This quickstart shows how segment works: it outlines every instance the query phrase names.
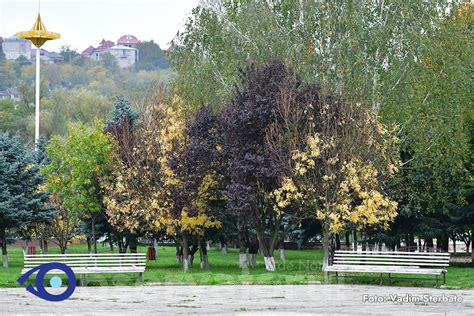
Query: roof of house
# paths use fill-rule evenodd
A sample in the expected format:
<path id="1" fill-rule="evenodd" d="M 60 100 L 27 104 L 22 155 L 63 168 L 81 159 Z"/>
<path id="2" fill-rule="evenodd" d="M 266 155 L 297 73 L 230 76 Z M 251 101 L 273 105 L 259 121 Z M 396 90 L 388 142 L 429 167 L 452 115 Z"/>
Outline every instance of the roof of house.
<path id="1" fill-rule="evenodd" d="M 84 55 L 90 55 L 94 52 L 95 48 L 92 46 L 90 46 L 84 50 L 81 54 Z"/>
<path id="2" fill-rule="evenodd" d="M 64 59 L 62 55 L 58 54 L 60 53 L 46 51 L 45 49 L 41 49 L 41 50 L 40 54 L 51 59 L 62 60 Z M 36 49 L 31 49 L 32 59 L 36 59 Z"/>
<path id="3" fill-rule="evenodd" d="M 113 46 L 116 44 L 112 41 L 103 39 L 99 44 L 99 47 L 103 47 L 108 48 Z"/>
<path id="4" fill-rule="evenodd" d="M 123 45 L 130 44 L 138 44 L 140 43 L 140 39 L 139 41 L 138 38 L 133 35 L 132 35 L 129 34 L 121 36 L 117 41 L 117 44 L 125 44 Z"/>

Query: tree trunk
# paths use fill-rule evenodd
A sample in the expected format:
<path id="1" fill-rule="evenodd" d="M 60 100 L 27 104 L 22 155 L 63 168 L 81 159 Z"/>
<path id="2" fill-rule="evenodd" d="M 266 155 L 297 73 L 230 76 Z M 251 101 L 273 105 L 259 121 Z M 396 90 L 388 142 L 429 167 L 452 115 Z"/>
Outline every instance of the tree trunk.
<path id="1" fill-rule="evenodd" d="M 474 240 L 472 240 L 471 243 L 471 263 L 474 264 Z"/>
<path id="2" fill-rule="evenodd" d="M 409 247 L 407 251 L 408 251 L 412 252 L 416 250 L 414 248 L 415 246 L 414 235 L 415 234 L 411 233 L 409 235 Z"/>
<path id="3" fill-rule="evenodd" d="M 283 237 L 279 244 L 279 256 L 281 261 L 284 262 L 285 262 L 286 257 L 285 255 L 284 240 Z"/>
<path id="4" fill-rule="evenodd" d="M 282 245 L 279 249 L 279 253 L 280 259 L 282 262 L 285 262 L 286 259 L 285 254 L 285 250 L 283 246 Z"/>
<path id="5" fill-rule="evenodd" d="M 92 252 L 91 248 L 92 249 L 91 241 L 91 237 L 89 236 L 86 237 L 86 238 L 88 250 L 88 253 L 91 253 Z"/>
<path id="6" fill-rule="evenodd" d="M 7 248 L 6 235 L 6 231 L 4 227 L 2 227 L 0 231 L 0 236 L 2 244 L 2 258 L 3 268 L 8 268 L 8 259 Z"/>
<path id="7" fill-rule="evenodd" d="M 223 254 L 227 254 L 228 250 L 227 249 L 227 243 L 221 243 L 221 251 Z"/>
<path id="8" fill-rule="evenodd" d="M 347 250 L 351 249 L 350 248 L 350 232 L 348 231 L 346 231 L 345 236 L 345 245 Z"/>
<path id="9" fill-rule="evenodd" d="M 243 221 L 239 219 L 237 224 L 238 228 L 238 232 L 239 252 L 239 267 L 242 269 L 248 269 L 247 262 L 247 251 L 244 228 Z"/>
<path id="10" fill-rule="evenodd" d="M 91 228 L 92 238 L 92 242 L 94 249 L 94 253 L 97 253 L 97 245 L 95 233 L 95 215 L 93 214 L 91 214 Z"/>
<path id="11" fill-rule="evenodd" d="M 129 240 L 128 244 L 129 244 L 131 254 L 132 253 L 137 253 L 138 244 L 137 237 L 135 234 L 130 234 L 128 238 Z"/>
<path id="12" fill-rule="evenodd" d="M 330 233 L 328 228 L 324 228 L 323 226 L 323 240 L 322 240 L 324 256 L 323 261 L 323 272 L 325 268 L 330 265 L 330 261 L 329 263 L 330 257 Z"/>
<path id="13" fill-rule="evenodd" d="M 109 246 L 112 254 L 114 252 L 114 248 L 113 243 L 112 236 L 109 230 L 108 233 L 107 231 Z"/>
<path id="14" fill-rule="evenodd" d="M 255 268 L 256 266 L 256 260 L 259 247 L 258 243 L 259 242 L 253 239 L 250 241 L 249 248 L 250 260 L 249 264 L 250 268 Z"/>
<path id="15" fill-rule="evenodd" d="M 189 267 L 192 267 L 194 260 L 195 254 L 199 248 L 199 240 L 198 243 L 193 243 L 193 244 L 190 250 L 189 257 Z"/>
<path id="16" fill-rule="evenodd" d="M 437 248 L 439 248 L 444 252 L 448 252 L 449 241 L 449 237 L 446 235 L 442 235 L 437 238 Z"/>
<path id="17" fill-rule="evenodd" d="M 254 253 L 250 254 L 250 260 L 249 264 L 250 268 L 255 268 L 256 266 L 257 253 Z"/>
<path id="18" fill-rule="evenodd" d="M 259 231 L 257 231 L 257 238 L 259 243 L 260 249 L 264 258 L 265 267 L 267 271 L 271 271 L 272 272 L 276 270 L 276 266 L 275 261 L 273 256 L 273 252 L 272 250 L 265 239 L 265 236 L 263 232 Z"/>
<path id="19" fill-rule="evenodd" d="M 189 270 L 189 255 L 190 257 L 189 250 L 189 244 L 188 237 L 185 233 L 182 238 L 182 242 L 183 260 L 183 270 L 186 274 Z"/>
<path id="20" fill-rule="evenodd" d="M 276 271 L 276 265 L 275 260 L 273 254 L 274 250 L 277 245 L 279 238 L 279 229 L 281 221 L 281 217 L 275 222 L 274 230 L 271 237 L 267 240 L 265 233 L 263 229 L 263 225 L 256 229 L 257 238 L 259 245 L 260 250 L 264 258 L 265 267 L 267 271 L 272 271 L 270 272 Z"/>
<path id="21" fill-rule="evenodd" d="M 434 243 L 432 238 L 427 238 L 426 241 L 427 252 L 431 252 L 434 251 Z"/>
<path id="22" fill-rule="evenodd" d="M 356 251 L 358 250 L 357 239 L 357 233 L 355 229 L 353 231 L 353 250 Z"/>
<path id="23" fill-rule="evenodd" d="M 48 247 L 47 240 L 43 238 L 40 238 L 39 243 L 40 241 L 40 246 L 42 254 L 46 254 L 48 251 Z"/>
<path id="24" fill-rule="evenodd" d="M 176 260 L 178 265 L 182 265 L 183 263 L 183 255 L 182 248 L 178 245 L 176 245 Z"/>
<path id="25" fill-rule="evenodd" d="M 201 265 L 200 265 L 202 269 L 207 269 L 209 268 L 209 264 L 207 252 L 207 244 L 202 238 L 200 241 L 200 246 L 199 246 L 201 258 Z"/>
<path id="26" fill-rule="evenodd" d="M 121 233 L 117 233 L 117 244 L 119 249 L 119 253 L 125 253 L 126 251 L 126 247 L 124 246 L 123 235 Z"/>
<path id="27" fill-rule="evenodd" d="M 335 236 L 336 250 L 340 250 L 341 246 L 340 236 L 341 235 L 337 234 Z"/>

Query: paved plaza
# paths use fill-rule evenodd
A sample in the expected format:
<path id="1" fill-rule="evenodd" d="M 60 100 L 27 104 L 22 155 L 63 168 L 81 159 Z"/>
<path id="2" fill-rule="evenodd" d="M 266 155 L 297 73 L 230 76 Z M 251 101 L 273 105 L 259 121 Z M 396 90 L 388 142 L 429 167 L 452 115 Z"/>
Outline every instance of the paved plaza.
<path id="1" fill-rule="evenodd" d="M 124 315 L 218 314 L 223 315 L 235 314 L 250 315 L 299 315 L 318 314 L 345 315 L 349 314 L 364 315 L 474 315 L 474 290 L 455 290 L 428 288 L 417 288 L 385 286 L 347 285 L 328 285 L 272 286 L 261 285 L 219 286 L 172 286 L 100 287 L 77 287 L 73 295 L 66 301 L 55 303 L 42 300 L 27 292 L 24 288 L 0 289 L 0 315 L 47 315 L 51 314 L 64 315 Z"/>

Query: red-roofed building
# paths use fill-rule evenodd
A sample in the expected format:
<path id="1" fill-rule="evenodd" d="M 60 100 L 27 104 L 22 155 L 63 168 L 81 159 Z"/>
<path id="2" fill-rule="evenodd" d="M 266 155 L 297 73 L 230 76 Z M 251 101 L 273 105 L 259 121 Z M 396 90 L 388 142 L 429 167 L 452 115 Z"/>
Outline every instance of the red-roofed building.
<path id="1" fill-rule="evenodd" d="M 88 48 L 84 50 L 81 54 L 84 55 L 89 56 L 94 52 L 95 48 L 93 46 L 89 46 Z"/>
<path id="2" fill-rule="evenodd" d="M 82 55 L 89 57 L 90 57 L 96 60 L 100 60 L 100 53 L 106 51 L 112 47 L 114 47 L 115 43 L 109 40 L 107 40 L 103 39 L 99 44 L 99 45 L 96 49 L 92 46 L 90 46 L 82 52 Z"/>
<path id="3" fill-rule="evenodd" d="M 100 48 L 106 49 L 114 46 L 116 44 L 112 41 L 103 39 L 99 44 L 100 44 L 99 47 Z"/>
<path id="4" fill-rule="evenodd" d="M 119 66 L 123 68 L 127 68 L 132 66 L 138 61 L 139 57 L 139 52 L 137 48 L 133 47 L 132 43 L 137 43 L 141 42 L 135 37 L 130 35 L 123 35 L 119 40 L 116 45 L 111 41 L 103 39 L 99 44 L 97 48 L 90 46 L 82 52 L 82 55 L 89 57 L 97 61 L 101 61 L 103 53 L 109 53 L 115 57 L 116 57 Z M 122 43 L 119 41 L 122 40 Z M 124 44 L 128 42 L 128 44 Z"/>
<path id="5" fill-rule="evenodd" d="M 140 43 L 140 39 L 139 41 L 138 38 L 132 35 L 128 34 L 129 35 L 124 35 L 120 37 L 117 41 L 117 45 L 122 45 L 130 47 L 134 47 L 136 45 Z"/>

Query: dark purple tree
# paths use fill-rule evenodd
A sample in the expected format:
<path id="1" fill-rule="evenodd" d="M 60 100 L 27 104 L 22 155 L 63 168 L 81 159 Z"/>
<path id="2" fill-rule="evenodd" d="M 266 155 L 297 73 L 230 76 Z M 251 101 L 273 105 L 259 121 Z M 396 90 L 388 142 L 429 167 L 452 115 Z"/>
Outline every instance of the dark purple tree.
<path id="1" fill-rule="evenodd" d="M 186 208 L 188 216 L 195 216 L 199 213 L 204 213 L 209 217 L 216 219 L 219 217 L 223 204 L 221 183 L 222 183 L 224 169 L 222 167 L 222 151 L 219 145 L 219 122 L 216 115 L 207 107 L 204 107 L 195 114 L 194 118 L 187 123 L 184 132 L 186 143 L 186 147 L 169 161 L 170 166 L 183 185 L 182 187 L 176 187 L 172 193 L 175 206 L 173 211 L 178 212 Z M 190 250 L 186 244 L 183 248 L 182 251 L 184 257 L 189 256 L 188 260 L 191 264 L 195 253 L 199 248 L 201 256 L 201 267 L 205 268 L 209 267 L 205 240 L 204 239 L 204 234 L 197 236 L 192 236 L 197 240 Z M 176 214 L 177 219 L 181 214 Z"/>
<path id="2" fill-rule="evenodd" d="M 222 112 L 221 122 L 224 145 L 224 150 L 227 160 L 227 174 L 229 178 L 229 183 L 224 191 L 228 203 L 227 208 L 237 219 L 240 236 L 241 267 L 245 268 L 244 264 L 246 245 L 243 236 L 247 226 L 255 231 L 261 251 L 264 257 L 266 269 L 270 271 L 275 270 L 275 262 L 273 256 L 273 251 L 278 244 L 283 215 L 274 213 L 271 205 L 267 200 L 268 193 L 279 187 L 280 166 L 276 165 L 265 150 L 265 141 L 267 130 L 277 118 L 280 99 L 283 91 L 296 91 L 300 85 L 300 78 L 280 61 L 271 61 L 262 66 L 251 64 L 241 74 L 242 81 L 231 101 Z"/>

